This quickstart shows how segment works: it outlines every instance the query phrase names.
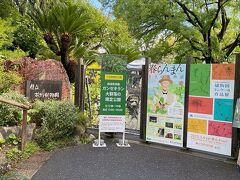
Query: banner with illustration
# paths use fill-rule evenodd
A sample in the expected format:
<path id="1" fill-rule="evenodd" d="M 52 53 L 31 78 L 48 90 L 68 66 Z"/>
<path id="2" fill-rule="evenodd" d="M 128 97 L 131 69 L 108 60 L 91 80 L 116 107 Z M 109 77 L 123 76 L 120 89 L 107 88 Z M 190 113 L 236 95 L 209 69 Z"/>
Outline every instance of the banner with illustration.
<path id="1" fill-rule="evenodd" d="M 146 137 L 147 142 L 148 141 L 165 144 L 181 147 L 183 146 L 183 136 L 184 114 L 184 105 L 185 87 L 185 83 L 186 65 L 182 64 L 153 64 L 153 63 L 149 65 L 148 80 L 148 89 L 147 112 Z"/>
<path id="2" fill-rule="evenodd" d="M 233 123 L 233 127 L 238 128 L 240 128 L 240 100 L 238 97 L 236 104 L 235 110 Z"/>
<path id="3" fill-rule="evenodd" d="M 190 70 L 190 84 L 189 95 L 188 124 L 187 143 L 187 147 L 199 150 L 216 153 L 224 155 L 231 155 L 232 132 L 233 110 L 234 88 L 235 68 L 235 64 L 192 64 Z"/>

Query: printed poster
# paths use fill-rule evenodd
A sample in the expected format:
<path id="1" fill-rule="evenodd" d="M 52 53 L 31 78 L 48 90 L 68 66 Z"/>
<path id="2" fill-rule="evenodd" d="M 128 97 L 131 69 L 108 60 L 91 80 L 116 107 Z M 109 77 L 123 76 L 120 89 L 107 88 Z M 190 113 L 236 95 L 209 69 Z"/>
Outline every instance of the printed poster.
<path id="1" fill-rule="evenodd" d="M 183 136 L 184 114 L 184 107 L 185 85 L 185 81 L 186 65 L 182 64 L 149 64 L 148 81 L 148 88 L 147 111 L 146 138 L 147 142 L 148 141 L 159 143 L 181 147 L 183 146 Z"/>
<path id="2" fill-rule="evenodd" d="M 234 88 L 235 66 L 234 64 L 192 64 L 190 70 L 190 81 L 188 124 L 187 147 L 199 150 L 216 153 L 231 156 L 232 133 L 233 111 Z"/>
<path id="3" fill-rule="evenodd" d="M 233 127 L 238 128 L 240 128 L 240 99 L 237 99 L 235 110 L 233 123 Z"/>

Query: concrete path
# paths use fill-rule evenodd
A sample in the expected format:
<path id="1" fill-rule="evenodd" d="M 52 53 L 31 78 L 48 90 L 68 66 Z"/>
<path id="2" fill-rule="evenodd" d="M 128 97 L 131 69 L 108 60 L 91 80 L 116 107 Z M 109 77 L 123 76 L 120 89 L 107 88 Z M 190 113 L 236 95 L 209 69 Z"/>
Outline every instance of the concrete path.
<path id="1" fill-rule="evenodd" d="M 183 153 L 174 151 L 170 151 L 152 147 L 142 144 L 131 144 L 131 148 L 118 148 L 112 140 L 107 143 L 107 148 L 93 148 L 91 144 L 85 145 L 81 145 L 57 151 L 41 168 L 32 178 L 34 180 L 240 180 L 240 174 L 237 167 L 233 164 L 201 157 L 197 157 L 190 154 Z"/>

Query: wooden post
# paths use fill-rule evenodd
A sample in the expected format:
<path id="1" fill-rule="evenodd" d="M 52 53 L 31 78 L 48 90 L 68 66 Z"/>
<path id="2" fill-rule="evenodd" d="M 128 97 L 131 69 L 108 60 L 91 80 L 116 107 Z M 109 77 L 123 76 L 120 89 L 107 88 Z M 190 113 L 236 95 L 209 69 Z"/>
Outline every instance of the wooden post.
<path id="1" fill-rule="evenodd" d="M 235 78 L 234 99 L 234 107 L 235 109 L 237 99 L 240 97 L 240 54 L 238 54 L 236 55 L 235 70 Z M 238 154 L 238 134 L 239 129 L 234 127 L 232 129 L 232 152 L 231 156 L 235 158 L 237 158 Z"/>
<path id="2" fill-rule="evenodd" d="M 85 66 L 82 64 L 81 63 L 80 70 L 80 93 L 79 97 L 80 101 L 79 108 L 80 112 L 84 112 L 84 106 L 85 90 Z"/>
<path id="3" fill-rule="evenodd" d="M 79 107 L 80 105 L 80 61 L 78 58 L 77 69 L 76 67 L 75 78 L 75 93 L 74 102 L 75 106 Z"/>
<path id="4" fill-rule="evenodd" d="M 89 79 L 90 78 L 86 77 L 86 85 L 87 97 L 89 109 L 88 108 L 89 112 L 90 124 L 90 128 L 92 125 L 92 115 L 91 102 L 89 90 Z"/>
<path id="5" fill-rule="evenodd" d="M 12 100 L 10 100 L 0 97 L 0 102 L 3 103 L 7 104 L 23 109 L 23 118 L 22 122 L 21 139 L 21 150 L 24 150 L 26 144 L 27 138 L 27 110 L 28 110 L 33 106 L 29 105 L 28 105 L 16 102 Z"/>
<path id="6" fill-rule="evenodd" d="M 188 108 L 189 102 L 188 104 L 189 98 L 189 90 L 190 74 L 190 66 L 192 62 L 192 58 L 191 57 L 187 57 L 186 71 L 185 86 L 185 90 L 184 107 L 184 120 L 183 137 L 183 147 L 186 148 L 187 148 L 187 133 L 188 117 Z"/>
<path id="7" fill-rule="evenodd" d="M 23 109 L 23 118 L 22 123 L 21 138 L 21 150 L 23 151 L 25 147 L 27 139 L 27 110 L 25 109 Z"/>
<path id="8" fill-rule="evenodd" d="M 149 66 L 150 58 L 146 58 L 145 61 L 145 65 L 142 66 L 142 80 L 141 97 L 141 106 L 140 123 L 140 139 L 145 140 L 146 140 L 146 127 L 147 109 L 147 102 L 148 84 L 148 70 Z"/>

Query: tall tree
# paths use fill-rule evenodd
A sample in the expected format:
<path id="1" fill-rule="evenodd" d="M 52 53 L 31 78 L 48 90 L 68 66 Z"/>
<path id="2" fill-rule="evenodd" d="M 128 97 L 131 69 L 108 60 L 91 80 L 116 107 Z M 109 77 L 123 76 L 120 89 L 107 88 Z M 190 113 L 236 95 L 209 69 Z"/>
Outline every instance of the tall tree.
<path id="1" fill-rule="evenodd" d="M 125 25 L 122 21 L 117 19 L 113 20 L 103 15 L 103 13 L 92 6 L 89 3 L 80 1 L 78 2 L 73 0 L 65 1 L 60 0 L 58 1 L 52 1 L 50 0 L 46 3 L 42 4 L 37 2 L 30 8 L 29 15 L 33 20 L 39 28 L 43 34 L 43 37 L 48 46 L 56 55 L 61 57 L 61 61 L 66 69 L 70 79 L 73 80 L 74 72 L 70 67 L 72 67 L 72 64 L 70 60 L 70 56 L 74 56 L 80 58 L 88 58 L 93 57 L 93 51 L 97 51 L 101 47 L 104 42 L 118 41 L 121 42 L 132 43 L 132 40 L 128 33 L 127 25 Z M 86 62 L 89 62 L 89 59 L 86 59 Z"/>
<path id="2" fill-rule="evenodd" d="M 239 50 L 240 42 L 240 23 L 239 18 L 240 14 L 239 10 L 240 6 L 240 2 L 236 0 L 157 0 L 145 1 L 147 0 L 130 0 L 126 1 L 118 0 L 101 0 L 104 5 L 113 8 L 113 12 L 116 17 L 121 17 L 126 20 L 133 34 L 135 34 L 144 51 L 155 59 L 159 60 L 163 57 L 169 56 L 169 54 L 180 59 L 185 55 L 192 55 L 196 60 L 205 61 L 208 63 L 215 63 L 229 60 L 231 54 Z"/>
<path id="3" fill-rule="evenodd" d="M 90 18 L 85 9 L 78 7 L 78 5 L 74 3 L 63 3 L 59 1 L 54 4 L 50 3 L 40 7 L 40 6 L 36 5 L 31 8 L 28 14 L 36 24 L 43 33 L 43 37 L 48 46 L 56 55 L 61 57 L 61 61 L 68 74 L 71 80 L 73 75 L 72 69 L 69 69 L 69 55 L 78 41 L 77 40 L 83 36 L 84 36 L 87 31 L 91 28 Z"/>

